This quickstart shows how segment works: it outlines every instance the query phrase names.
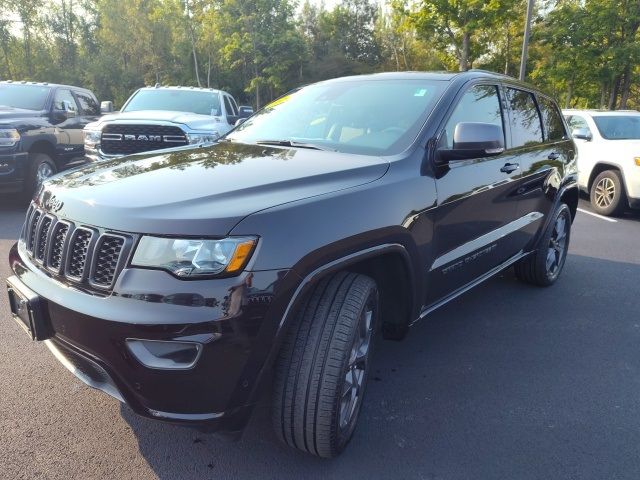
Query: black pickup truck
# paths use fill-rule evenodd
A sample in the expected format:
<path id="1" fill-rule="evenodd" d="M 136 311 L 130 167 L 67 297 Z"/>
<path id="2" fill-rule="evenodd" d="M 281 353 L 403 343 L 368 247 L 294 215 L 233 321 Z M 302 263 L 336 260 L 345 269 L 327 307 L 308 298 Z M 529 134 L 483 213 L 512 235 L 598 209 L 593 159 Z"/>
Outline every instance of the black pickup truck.
<path id="1" fill-rule="evenodd" d="M 95 96 L 91 91 L 78 87 L 43 83 L 2 81 L 0 85 L 0 193 L 23 193 L 28 197 L 43 180 L 84 155 L 83 128 L 100 116 L 100 108 Z"/>

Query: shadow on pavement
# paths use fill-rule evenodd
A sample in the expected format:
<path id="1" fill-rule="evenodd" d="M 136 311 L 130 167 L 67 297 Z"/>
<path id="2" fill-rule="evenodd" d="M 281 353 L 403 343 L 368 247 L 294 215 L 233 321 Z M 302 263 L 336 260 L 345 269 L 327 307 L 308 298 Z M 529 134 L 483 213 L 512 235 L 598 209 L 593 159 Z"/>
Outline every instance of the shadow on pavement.
<path id="1" fill-rule="evenodd" d="M 297 452 L 278 443 L 270 425 L 268 398 L 259 405 L 242 439 L 238 443 L 183 427 L 157 423 L 137 416 L 124 405 L 121 412 L 137 437 L 140 452 L 159 478 L 278 478 L 423 479 L 584 478 L 629 478 L 630 472 L 640 472 L 640 354 L 640 320 L 628 312 L 638 310 L 637 287 L 640 276 L 640 264 L 614 262 L 570 254 L 563 276 L 553 288 L 528 287 L 516 281 L 510 270 L 447 305 L 413 328 L 404 342 L 379 341 L 365 403 L 354 438 L 342 456 L 329 462 Z M 614 288 L 616 301 L 611 301 Z"/>

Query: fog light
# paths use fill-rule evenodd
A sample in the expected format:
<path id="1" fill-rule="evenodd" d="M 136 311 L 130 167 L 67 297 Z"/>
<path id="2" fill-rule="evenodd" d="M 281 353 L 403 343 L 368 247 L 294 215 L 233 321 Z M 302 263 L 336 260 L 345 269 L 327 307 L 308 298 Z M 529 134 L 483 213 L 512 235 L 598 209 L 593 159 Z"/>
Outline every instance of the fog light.
<path id="1" fill-rule="evenodd" d="M 137 339 L 127 339 L 126 344 L 130 352 L 144 365 L 150 368 L 157 369 L 169 369 L 173 370 L 188 369 L 193 367 L 199 358 L 202 348 L 200 343 L 180 341 L 143 340 Z"/>

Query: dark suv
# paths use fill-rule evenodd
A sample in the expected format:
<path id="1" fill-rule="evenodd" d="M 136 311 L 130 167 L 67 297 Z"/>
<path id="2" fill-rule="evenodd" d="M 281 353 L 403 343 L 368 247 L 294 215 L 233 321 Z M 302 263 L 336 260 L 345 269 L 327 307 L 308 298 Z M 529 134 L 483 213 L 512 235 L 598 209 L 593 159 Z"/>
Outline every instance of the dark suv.
<path id="1" fill-rule="evenodd" d="M 83 129 L 88 123 L 99 119 L 100 111 L 95 95 L 87 89 L 72 86 L 43 83 L 2 81 L 0 85 L 0 193 L 24 192 L 29 198 L 42 181 L 75 160 L 81 160 L 84 155 Z"/>
<path id="2" fill-rule="evenodd" d="M 375 333 L 401 340 L 412 323 L 512 264 L 520 280 L 539 286 L 553 285 L 564 266 L 577 199 L 575 148 L 553 99 L 508 77 L 475 71 L 465 73 L 392 73 L 336 79 L 304 87 L 267 106 L 214 145 L 117 159 L 91 165 L 45 182 L 29 209 L 21 238 L 11 251 L 8 287 L 14 316 L 34 340 L 43 340 L 56 357 L 86 383 L 107 392 L 142 415 L 161 420 L 204 425 L 221 430 L 241 432 L 264 386 L 273 385 L 273 419 L 277 433 L 287 444 L 326 458 L 338 454 L 351 438 L 362 403 Z"/>

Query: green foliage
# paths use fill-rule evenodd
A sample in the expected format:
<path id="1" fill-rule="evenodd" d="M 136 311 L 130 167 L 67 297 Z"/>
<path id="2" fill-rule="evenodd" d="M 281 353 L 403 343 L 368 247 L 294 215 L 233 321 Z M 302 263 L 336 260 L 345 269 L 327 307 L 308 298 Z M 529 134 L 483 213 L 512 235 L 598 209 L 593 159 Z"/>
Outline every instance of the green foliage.
<path id="1" fill-rule="evenodd" d="M 299 85 L 332 77 L 389 70 L 458 70 L 482 68 L 518 76 L 526 0 L 342 0 L 329 10 L 318 0 L 306 0 L 300 5 L 294 0 L 4 0 L 0 2 L 0 78 L 67 83 L 89 87 L 102 99 L 112 99 L 118 107 L 137 87 L 157 83 L 201 86 L 225 89 L 244 102 L 260 106 Z M 557 97 L 563 105 L 580 107 L 631 108 L 640 104 L 640 43 L 637 36 L 640 25 L 640 2 L 625 0 L 536 0 L 528 67 L 528 79 Z"/>

